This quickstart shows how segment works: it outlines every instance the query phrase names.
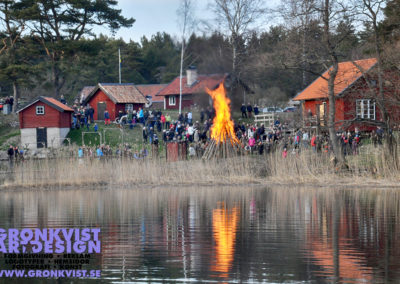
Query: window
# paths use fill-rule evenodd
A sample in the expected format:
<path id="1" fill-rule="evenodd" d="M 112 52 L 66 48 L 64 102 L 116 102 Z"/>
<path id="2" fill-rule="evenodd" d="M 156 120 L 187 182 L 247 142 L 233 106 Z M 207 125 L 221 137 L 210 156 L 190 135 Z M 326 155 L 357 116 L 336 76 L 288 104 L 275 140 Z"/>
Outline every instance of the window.
<path id="1" fill-rule="evenodd" d="M 133 104 L 125 104 L 125 112 L 128 113 L 133 112 Z"/>
<path id="2" fill-rule="evenodd" d="M 375 120 L 376 117 L 375 116 L 376 112 L 375 103 L 373 100 L 365 99 L 359 99 L 361 100 L 356 100 L 356 110 L 357 118 L 368 119 Z"/>
<path id="3" fill-rule="evenodd" d="M 176 100 L 175 96 L 169 96 L 169 105 L 174 106 L 172 105 L 176 105 Z"/>
<path id="4" fill-rule="evenodd" d="M 44 106 L 36 106 L 36 115 L 44 115 L 45 111 L 44 110 Z"/>

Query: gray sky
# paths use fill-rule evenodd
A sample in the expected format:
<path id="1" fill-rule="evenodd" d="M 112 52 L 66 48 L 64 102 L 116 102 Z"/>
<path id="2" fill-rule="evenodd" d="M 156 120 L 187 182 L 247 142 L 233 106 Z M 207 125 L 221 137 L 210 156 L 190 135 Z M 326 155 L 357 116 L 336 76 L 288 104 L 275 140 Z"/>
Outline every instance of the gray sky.
<path id="1" fill-rule="evenodd" d="M 161 32 L 165 31 L 173 36 L 179 36 L 179 31 L 177 23 L 177 16 L 176 11 L 178 8 L 180 1 L 178 0 L 119 0 L 118 9 L 122 9 L 122 15 L 126 17 L 133 17 L 136 21 L 131 28 L 123 28 L 118 31 L 116 35 L 116 38 L 122 37 L 125 41 L 133 40 L 139 42 L 141 37 L 145 35 L 148 38 L 160 31 Z M 210 19 L 214 16 L 207 9 L 208 0 L 197 0 L 195 4 L 196 5 L 195 16 L 202 19 Z M 111 36 L 111 33 L 105 29 L 95 28 L 96 32 L 105 34 Z"/>

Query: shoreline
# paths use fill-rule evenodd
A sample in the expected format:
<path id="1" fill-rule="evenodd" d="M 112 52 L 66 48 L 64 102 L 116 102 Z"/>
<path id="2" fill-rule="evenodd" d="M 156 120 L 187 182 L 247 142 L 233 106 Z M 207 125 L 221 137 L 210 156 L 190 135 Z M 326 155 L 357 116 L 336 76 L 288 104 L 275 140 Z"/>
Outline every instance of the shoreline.
<path id="1" fill-rule="evenodd" d="M 288 183 L 272 181 L 260 181 L 252 183 L 238 183 L 234 184 L 222 183 L 216 183 L 212 184 L 204 182 L 202 183 L 173 183 L 163 184 L 143 183 L 139 185 L 132 185 L 130 186 L 123 182 L 119 183 L 108 183 L 104 182 L 98 183 L 89 183 L 74 184 L 70 183 L 60 184 L 32 185 L 0 185 L 0 192 L 15 192 L 38 191 L 47 191 L 56 190 L 60 191 L 83 190 L 87 190 L 91 191 L 98 190 L 113 190 L 115 189 L 109 187 L 116 187 L 115 190 L 137 190 L 158 189 L 170 188 L 173 187 L 177 189 L 195 187 L 203 188 L 224 187 L 233 187 L 231 188 L 243 187 L 243 191 L 247 188 L 258 188 L 279 187 L 286 188 L 293 187 L 297 188 L 308 187 L 323 189 L 350 189 L 356 187 L 357 190 L 364 188 L 369 190 L 374 189 L 382 190 L 387 189 L 400 189 L 400 183 L 393 181 L 389 182 L 384 180 L 366 180 L 365 183 L 349 183 L 350 180 L 344 179 L 334 185 L 330 184 L 325 184 L 321 182 Z"/>

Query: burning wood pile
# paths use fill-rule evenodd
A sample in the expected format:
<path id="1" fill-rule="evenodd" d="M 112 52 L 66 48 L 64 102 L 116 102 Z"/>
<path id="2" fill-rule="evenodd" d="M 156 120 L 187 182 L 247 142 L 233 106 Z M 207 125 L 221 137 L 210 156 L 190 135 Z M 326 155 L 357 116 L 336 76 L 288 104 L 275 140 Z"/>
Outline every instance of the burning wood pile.
<path id="1" fill-rule="evenodd" d="M 230 99 L 227 97 L 225 88 L 222 82 L 217 89 L 211 90 L 207 89 L 207 93 L 212 97 L 214 109 L 216 113 L 211 130 L 211 142 L 207 147 L 203 155 L 203 159 L 224 158 L 236 156 L 241 150 L 240 142 L 237 137 L 234 130 L 234 123 L 231 118 Z"/>

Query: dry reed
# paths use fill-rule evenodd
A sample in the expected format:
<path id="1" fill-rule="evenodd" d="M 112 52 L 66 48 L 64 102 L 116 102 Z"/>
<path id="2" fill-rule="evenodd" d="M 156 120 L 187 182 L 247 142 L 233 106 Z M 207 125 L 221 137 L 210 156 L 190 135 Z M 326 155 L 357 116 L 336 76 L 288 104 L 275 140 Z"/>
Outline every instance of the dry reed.
<path id="1" fill-rule="evenodd" d="M 375 149 L 370 149 L 362 154 L 348 158 L 350 169 L 346 171 L 337 171 L 332 163 L 328 154 L 305 151 L 299 154 L 290 154 L 284 159 L 279 152 L 263 156 L 244 156 L 227 159 L 205 160 L 193 160 L 170 163 L 157 159 L 139 160 L 132 160 L 127 158 L 102 160 L 95 159 L 60 158 L 56 159 L 29 160 L 15 166 L 11 178 L 5 181 L 3 187 L 36 187 L 72 185 L 79 186 L 96 184 L 143 185 L 174 185 L 253 184 L 257 183 L 292 184 L 342 185 L 370 185 L 374 184 L 385 185 L 396 185 L 400 179 L 399 171 L 385 161 L 382 151 Z"/>

